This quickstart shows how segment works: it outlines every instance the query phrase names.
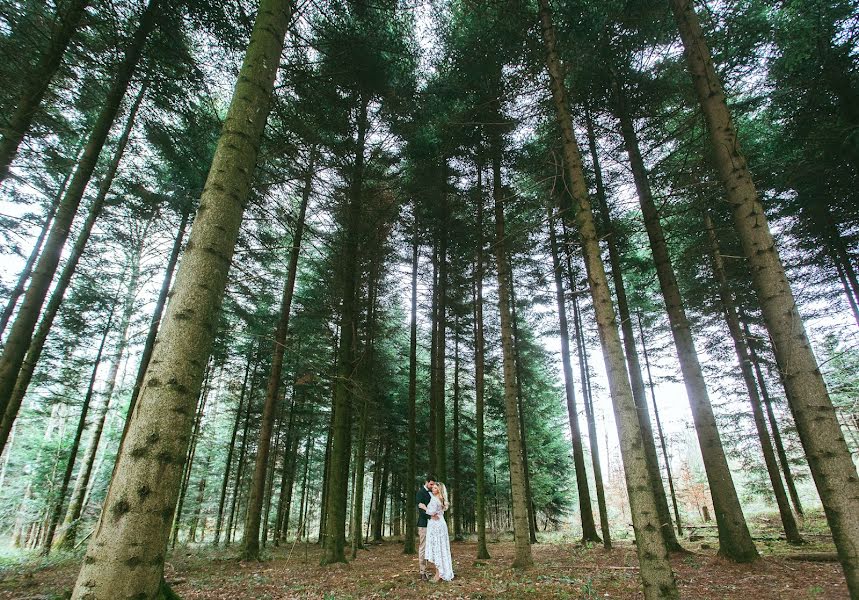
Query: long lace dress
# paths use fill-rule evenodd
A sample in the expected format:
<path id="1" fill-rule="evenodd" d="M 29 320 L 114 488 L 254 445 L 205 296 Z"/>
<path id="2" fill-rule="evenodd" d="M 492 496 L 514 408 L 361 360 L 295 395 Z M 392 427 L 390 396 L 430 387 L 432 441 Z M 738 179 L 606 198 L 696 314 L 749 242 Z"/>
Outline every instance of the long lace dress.
<path id="1" fill-rule="evenodd" d="M 446 581 L 452 580 L 454 576 L 447 525 L 443 516 L 444 510 L 439 500 L 434 495 L 427 507 L 427 514 L 431 516 L 435 514 L 439 515 L 438 519 L 429 518 L 426 533 L 426 541 L 425 558 L 436 566 L 442 579 Z"/>

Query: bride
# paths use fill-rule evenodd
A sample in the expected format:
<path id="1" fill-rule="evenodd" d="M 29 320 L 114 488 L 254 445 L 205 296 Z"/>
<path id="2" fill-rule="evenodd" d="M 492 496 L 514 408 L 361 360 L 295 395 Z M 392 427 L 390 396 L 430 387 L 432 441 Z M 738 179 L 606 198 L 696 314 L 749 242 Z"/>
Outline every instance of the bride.
<path id="1" fill-rule="evenodd" d="M 431 518 L 428 522 L 426 532 L 426 548 L 425 555 L 426 559 L 435 565 L 437 573 L 433 580 L 437 582 L 441 580 L 450 581 L 454 577 L 448 532 L 448 528 L 443 516 L 444 512 L 450 508 L 444 483 L 435 482 L 430 489 L 432 496 L 428 505 L 419 505 Z"/>

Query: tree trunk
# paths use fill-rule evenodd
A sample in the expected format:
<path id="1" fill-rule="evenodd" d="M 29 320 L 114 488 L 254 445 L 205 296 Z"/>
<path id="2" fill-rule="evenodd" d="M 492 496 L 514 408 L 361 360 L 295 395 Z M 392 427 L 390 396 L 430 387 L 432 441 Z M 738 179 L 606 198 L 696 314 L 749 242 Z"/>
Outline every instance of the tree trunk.
<path id="1" fill-rule="evenodd" d="M 653 405 L 655 419 L 663 457 L 666 467 L 666 471 L 678 535 L 682 535 L 682 526 L 681 521 L 671 468 L 671 464 L 663 431 L 656 401 L 655 390 L 650 368 L 646 342 L 640 313 L 637 314 L 638 319 L 639 331 L 642 342 L 642 348 L 646 367 L 651 398 Z"/>
<path id="2" fill-rule="evenodd" d="M 64 55 L 72 37 L 79 26 L 90 0 L 72 0 L 60 15 L 60 8 L 53 22 L 48 44 L 34 69 L 27 71 L 28 75 L 23 85 L 23 90 L 17 104 L 4 129 L 4 134 L 0 143 L 0 184 L 4 181 L 9 173 L 9 168 L 17 153 L 20 143 L 28 132 L 34 116 L 38 110 Z"/>
<path id="3" fill-rule="evenodd" d="M 477 238 L 473 284 L 474 310 L 474 367 L 476 439 L 475 458 L 477 551 L 477 559 L 489 559 L 486 537 L 485 445 L 484 428 L 484 364 L 483 297 L 484 259 L 484 204 L 482 178 L 482 166 L 478 161 L 477 168 L 477 179 L 476 219 L 475 226 Z"/>
<path id="4" fill-rule="evenodd" d="M 599 242 L 585 182 L 581 158 L 568 107 L 562 67 L 555 46 L 555 31 L 551 19 L 548 0 L 540 0 L 540 17 L 547 55 L 546 61 L 559 125 L 563 134 L 564 159 L 579 233 L 600 336 L 622 453 L 640 564 L 640 572 L 645 598 L 678 598 L 678 593 L 659 520 L 654 491 L 641 441 L 641 428 L 631 389 L 604 266 L 600 255 Z"/>
<path id="5" fill-rule="evenodd" d="M 259 556 L 259 535 L 270 446 L 283 367 L 283 362 L 290 315 L 307 207 L 312 188 L 315 149 L 311 149 L 302 193 L 301 202 L 293 236 L 287 279 L 283 289 L 280 310 L 280 317 L 276 328 L 272 353 L 272 365 L 269 377 L 263 409 L 255 462 L 255 467 L 253 472 L 245 526 L 242 554 L 245 560 L 256 560 Z"/>
<path id="6" fill-rule="evenodd" d="M 453 509 L 453 524 L 454 540 L 459 541 L 464 540 L 462 531 L 464 502 L 460 492 L 462 482 L 460 466 L 461 459 L 460 440 L 461 431 L 460 422 L 460 385 L 459 374 L 460 370 L 459 331 L 459 320 L 457 316 L 455 324 L 453 402 L 453 467 L 450 490 L 450 498 Z"/>
<path id="7" fill-rule="evenodd" d="M 415 213 L 413 227 L 411 289 L 409 363 L 408 411 L 407 470 L 406 480 L 407 488 L 407 493 L 412 493 L 411 488 L 416 485 L 416 440 L 417 434 L 416 430 L 417 340 L 417 277 L 419 262 L 419 247 L 417 213 L 417 205 L 413 209 Z M 415 541 L 417 530 L 415 519 L 411 516 L 407 516 L 405 526 L 404 554 L 416 554 Z"/>
<path id="8" fill-rule="evenodd" d="M 97 373 L 110 330 L 114 315 L 114 305 L 111 309 L 94 362 L 87 390 L 82 404 L 80 416 L 70 449 L 65 472 L 59 490 L 56 494 L 56 500 L 50 514 L 48 530 L 42 546 L 42 554 L 48 555 L 52 547 L 54 533 L 59 523 L 66 496 L 73 472 L 76 459 L 86 422 L 95 387 Z"/>
<path id="9" fill-rule="evenodd" d="M 34 335 L 28 340 L 29 345 L 25 359 L 16 368 L 14 386 L 6 404 L 0 429 L 0 449 L 4 446 L 28 388 L 44 346 L 74 273 L 88 241 L 94 225 L 102 210 L 131 133 L 136 115 L 146 91 L 145 85 L 140 91 L 133 105 L 109 167 L 99 187 L 98 192 L 89 208 L 88 213 L 59 277 Z M 27 306 L 26 296 L 21 311 Z M 10 340 L 14 334 L 14 326 L 10 335 Z M 0 374 L 0 389 L 2 386 L 2 376 Z M 0 395 L 0 406 L 4 400 Z M 38 276 L 34 273 L 33 280 Z"/>
<path id="10" fill-rule="evenodd" d="M 373 541 L 380 542 L 383 540 L 383 527 L 388 486 L 388 479 L 390 474 L 389 463 L 389 459 L 391 447 L 391 443 L 389 442 L 384 444 L 384 450 L 382 459 L 377 466 L 379 470 L 379 485 L 375 505 L 375 509 L 373 517 Z"/>
<path id="11" fill-rule="evenodd" d="M 30 254 L 8 299 L 0 318 L 0 336 L 1 338 L 13 313 L 18 300 L 24 291 L 35 264 L 38 259 L 44 241 L 51 227 L 57 209 L 72 175 L 71 168 L 66 175 L 45 214 L 44 221 Z M 80 159 L 80 151 L 77 158 Z"/>
<path id="12" fill-rule="evenodd" d="M 427 431 L 429 459 L 429 473 L 438 478 L 436 474 L 437 466 L 437 458 L 435 429 L 437 421 L 435 403 L 437 395 L 435 389 L 437 382 L 436 372 L 438 335 L 439 280 L 438 273 L 439 268 L 438 249 L 438 236 L 434 234 L 432 252 L 432 264 L 433 268 L 432 279 L 431 316 L 430 314 L 431 328 L 430 355 L 429 386 L 429 421 Z"/>
<path id="13" fill-rule="evenodd" d="M 787 495 L 785 491 L 766 423 L 746 341 L 744 337 L 725 269 L 714 226 L 709 212 L 704 210 L 704 225 L 707 232 L 714 275 L 718 284 L 719 296 L 740 366 L 741 373 L 749 395 L 753 418 L 760 443 L 765 465 L 769 476 L 787 540 L 790 544 L 800 544 L 804 543 L 793 515 Z"/>
<path id="14" fill-rule="evenodd" d="M 518 327 L 517 309 L 512 261 L 509 262 L 510 299 L 515 371 L 516 377 L 516 392 L 522 450 L 529 525 L 529 540 L 532 544 L 537 543 L 536 532 L 537 528 L 535 510 L 530 483 L 530 472 L 522 387 L 522 363 L 520 351 L 520 341 Z"/>
<path id="15" fill-rule="evenodd" d="M 773 439 L 786 485 L 795 511 L 801 518 L 804 514 L 792 473 L 775 414 L 772 407 L 772 403 L 760 365 L 747 322 L 743 322 L 743 331 L 747 344 L 751 360 L 754 368 L 759 389 L 763 398 Z"/>
<path id="16" fill-rule="evenodd" d="M 437 330 L 435 349 L 436 353 L 433 390 L 434 394 L 433 406 L 434 410 L 435 463 L 434 474 L 443 482 L 447 480 L 446 463 L 446 352 L 447 320 L 448 256 L 448 243 L 449 239 L 448 224 L 449 217 L 447 185 L 448 177 L 448 166 L 445 158 L 441 167 L 441 186 L 439 246 L 438 257 L 439 268 L 438 277 L 438 307 L 435 325 Z"/>
<path id="17" fill-rule="evenodd" d="M 140 236 L 139 244 L 130 257 L 130 274 L 118 332 L 118 340 L 107 376 L 103 396 L 102 406 L 95 416 L 93 428 L 63 523 L 64 531 L 57 543 L 59 547 L 67 549 L 73 548 L 76 542 L 78 521 L 85 506 L 83 502 L 93 470 L 98 449 L 116 386 L 120 376 L 119 370 L 129 342 L 129 329 L 134 312 L 140 281 L 140 263 L 145 243 L 149 240 L 147 234 L 152 221 L 150 220 L 145 226 Z M 48 531 L 53 536 L 53 530 Z"/>
<path id="18" fill-rule="evenodd" d="M 737 562 L 751 562 L 759 557 L 745 520 L 721 440 L 688 320 L 646 171 L 632 119 L 627 107 L 626 90 L 615 76 L 613 85 L 620 126 L 630 163 L 659 282 L 667 313 L 706 472 L 718 528 L 720 555 Z"/>
<path id="19" fill-rule="evenodd" d="M 155 597 L 160 587 L 173 510 L 179 494 L 185 457 L 194 420 L 193 410 L 217 327 L 217 319 L 246 198 L 249 194 L 259 145 L 268 115 L 269 103 L 293 6 L 289 0 L 262 0 L 228 114 L 217 146 L 201 202 L 154 351 L 132 419 L 102 513 L 73 592 L 73 600 L 97 600 L 130 596 Z"/>
<path id="20" fill-rule="evenodd" d="M 686 51 L 687 62 L 709 130 L 715 164 L 726 191 L 727 202 L 732 206 L 735 225 L 751 270 L 753 283 L 768 330 L 773 340 L 776 359 L 784 377 L 785 386 L 800 438 L 830 526 L 850 592 L 854 596 L 859 596 L 859 487 L 859 478 L 824 381 L 807 336 L 756 189 L 737 138 L 737 134 L 699 22 L 690 0 L 670 0 Z"/>
<path id="21" fill-rule="evenodd" d="M 155 341 L 169 293 L 174 271 L 179 259 L 186 230 L 190 215 L 190 205 L 183 210 L 180 223 L 166 267 L 164 277 L 150 322 L 149 328 L 142 352 L 134 385 L 126 414 L 130 415 L 133 411 L 142 386 L 144 376 L 150 362 Z M 126 419 L 120 443 L 121 446 L 127 432 L 127 426 L 131 419 Z"/>
<path id="22" fill-rule="evenodd" d="M 214 540 L 214 546 L 219 545 L 226 498 L 229 485 L 233 455 L 235 450 L 235 445 L 247 388 L 252 358 L 252 353 L 247 360 L 239 399 L 239 403 L 237 408 L 227 453 L 224 475 L 220 495 L 215 527 Z"/>
<path id="23" fill-rule="evenodd" d="M 43 249 L 32 275 L 20 309 L 11 327 L 0 361 L 0 412 L 5 412 L 34 332 L 40 312 L 59 264 L 63 248 L 71 231 L 71 226 L 112 125 L 117 115 L 148 36 L 155 24 L 160 0 L 150 0 L 142 15 L 138 26 L 126 50 L 125 55 L 116 72 L 69 187 L 59 205 Z"/>
<path id="24" fill-rule="evenodd" d="M 245 416 L 242 436 L 236 470 L 236 476 L 226 530 L 225 544 L 229 545 L 233 539 L 234 525 L 237 512 L 237 504 L 241 489 L 244 470 L 246 453 L 248 449 L 249 433 L 256 379 L 259 362 L 259 346 L 254 354 L 253 362 L 254 364 L 247 395 L 247 406 Z M 229 477 L 228 471 L 224 476 Z"/>
<path id="25" fill-rule="evenodd" d="M 188 542 L 192 543 L 196 542 L 196 534 L 205 498 L 205 492 L 207 484 L 208 474 L 211 463 L 212 454 L 211 449 L 206 453 L 202 467 L 200 477 L 197 484 L 197 495 L 195 499 L 195 506 L 189 527 Z"/>
<path id="26" fill-rule="evenodd" d="M 611 275 L 614 286 L 621 331 L 634 401 L 638 409 L 644 447 L 648 468 L 656 498 L 658 513 L 667 547 L 670 552 L 683 551 L 674 532 L 659 466 L 651 423 L 626 291 L 617 237 L 607 202 L 590 109 L 586 107 L 585 112 L 588 142 L 595 175 L 596 191 L 595 198 L 601 221 L 601 234 L 604 238 L 608 247 Z"/>
<path id="27" fill-rule="evenodd" d="M 517 401 L 515 363 L 513 340 L 512 318 L 510 306 L 510 286 L 505 235 L 502 183 L 501 178 L 501 162 L 502 142 L 499 133 L 493 138 L 493 191 L 495 222 L 495 252 L 497 272 L 503 365 L 504 408 L 507 438 L 507 445 L 510 470 L 511 499 L 514 523 L 515 556 L 513 566 L 517 568 L 530 567 L 533 563 L 530 544 L 528 503 L 529 499 L 526 494 L 519 411 Z"/>
<path id="28" fill-rule="evenodd" d="M 561 341 L 561 351 L 567 407 L 573 450 L 573 455 L 582 527 L 582 542 L 600 542 L 593 515 L 584 457 L 584 453 L 579 423 L 569 345 L 569 331 L 567 319 L 565 296 L 562 279 L 562 266 L 559 259 L 558 246 L 555 230 L 553 210 L 550 205 L 548 224 L 554 276 Z"/>
<path id="29" fill-rule="evenodd" d="M 342 286 L 343 293 L 340 320 L 340 335 L 337 374 L 334 385 L 332 436 L 332 444 L 329 462 L 329 478 L 327 491 L 325 551 L 322 564 L 345 562 L 345 535 L 351 435 L 350 426 L 352 421 L 351 406 L 353 402 L 353 376 L 356 358 L 358 315 L 357 286 L 358 272 L 359 228 L 362 211 L 362 199 L 369 98 L 360 98 L 359 108 L 356 152 L 348 198 L 344 236 Z"/>

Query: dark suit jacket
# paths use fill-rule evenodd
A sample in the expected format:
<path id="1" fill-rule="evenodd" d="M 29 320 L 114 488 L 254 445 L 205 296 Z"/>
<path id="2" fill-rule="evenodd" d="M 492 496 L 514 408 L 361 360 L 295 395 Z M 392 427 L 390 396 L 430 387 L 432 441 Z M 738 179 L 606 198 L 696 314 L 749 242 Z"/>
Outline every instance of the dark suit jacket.
<path id="1" fill-rule="evenodd" d="M 418 490 L 416 496 L 416 506 L 421 503 L 428 507 L 431 497 L 430 493 L 422 484 Z M 423 510 L 418 508 L 418 514 L 417 527 L 426 527 L 428 522 L 428 514 Z"/>

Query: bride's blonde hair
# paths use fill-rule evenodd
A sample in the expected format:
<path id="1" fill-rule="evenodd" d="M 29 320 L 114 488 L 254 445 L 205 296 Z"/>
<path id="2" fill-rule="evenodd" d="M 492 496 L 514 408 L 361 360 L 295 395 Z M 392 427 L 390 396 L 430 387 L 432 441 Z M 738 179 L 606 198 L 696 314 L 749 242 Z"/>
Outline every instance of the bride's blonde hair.
<path id="1" fill-rule="evenodd" d="M 448 499 L 447 491 L 446 486 L 444 483 L 436 481 L 436 483 L 439 488 L 442 503 L 444 511 L 450 509 L 450 503 Z"/>

